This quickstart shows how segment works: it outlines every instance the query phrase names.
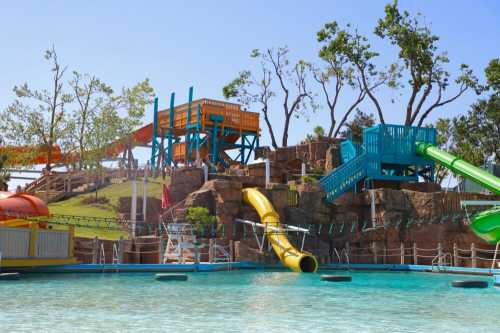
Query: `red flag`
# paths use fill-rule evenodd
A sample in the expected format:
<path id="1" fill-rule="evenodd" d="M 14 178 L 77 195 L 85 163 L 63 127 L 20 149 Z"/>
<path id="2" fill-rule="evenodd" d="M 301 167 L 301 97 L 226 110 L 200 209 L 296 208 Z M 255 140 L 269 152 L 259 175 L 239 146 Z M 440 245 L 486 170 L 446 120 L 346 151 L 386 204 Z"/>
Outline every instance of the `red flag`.
<path id="1" fill-rule="evenodd" d="M 161 205 L 162 209 L 165 209 L 169 207 L 171 203 L 171 199 L 170 192 L 167 185 L 163 184 L 162 196 L 162 200 Z"/>

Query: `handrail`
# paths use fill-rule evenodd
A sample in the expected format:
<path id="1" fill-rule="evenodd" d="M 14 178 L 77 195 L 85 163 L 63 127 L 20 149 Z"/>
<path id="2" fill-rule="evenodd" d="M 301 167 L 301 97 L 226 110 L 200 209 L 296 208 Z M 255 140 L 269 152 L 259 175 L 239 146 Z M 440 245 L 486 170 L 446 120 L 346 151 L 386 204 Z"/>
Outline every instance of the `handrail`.
<path id="1" fill-rule="evenodd" d="M 324 177 L 320 179 L 320 183 L 327 193 L 327 201 L 333 201 L 337 197 L 349 189 L 358 181 L 365 176 L 366 170 L 366 153 L 364 152 L 348 162 L 343 164 Z"/>
<path id="2" fill-rule="evenodd" d="M 451 266 L 452 258 L 450 253 L 446 252 L 447 253 L 441 253 L 435 256 L 432 261 L 432 265 L 431 267 L 432 271 L 434 270 L 434 266 L 436 266 L 439 271 L 441 271 L 441 268 L 447 266 Z M 449 259 L 449 261 L 445 260 L 448 259 Z"/>
<path id="3" fill-rule="evenodd" d="M 340 264 L 342 260 L 342 256 L 344 256 L 346 260 L 348 267 L 350 267 L 350 260 L 349 255 L 346 249 L 345 248 L 341 249 L 340 254 L 337 249 L 338 248 L 334 248 L 334 251 L 338 259 L 338 263 Z"/>

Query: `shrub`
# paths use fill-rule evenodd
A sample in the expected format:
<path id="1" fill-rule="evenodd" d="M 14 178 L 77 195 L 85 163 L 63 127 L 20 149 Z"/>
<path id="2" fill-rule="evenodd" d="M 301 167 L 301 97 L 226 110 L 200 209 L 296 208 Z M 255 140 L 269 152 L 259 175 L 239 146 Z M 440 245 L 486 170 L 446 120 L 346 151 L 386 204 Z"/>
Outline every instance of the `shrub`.
<path id="1" fill-rule="evenodd" d="M 318 180 L 314 177 L 309 175 L 303 175 L 305 176 L 301 176 L 301 182 L 303 183 L 307 183 L 305 184 L 309 183 L 310 184 L 318 182 L 316 181 Z"/>
<path id="2" fill-rule="evenodd" d="M 81 201 L 81 203 L 86 205 L 95 204 L 109 204 L 110 201 L 109 198 L 105 197 L 97 197 L 97 198 L 94 196 L 86 196 L 88 197 L 84 197 Z"/>
<path id="3" fill-rule="evenodd" d="M 197 231 L 207 226 L 213 226 L 216 222 L 216 216 L 210 215 L 209 210 L 205 207 L 188 207 L 186 215 L 186 221 L 192 224 Z"/>

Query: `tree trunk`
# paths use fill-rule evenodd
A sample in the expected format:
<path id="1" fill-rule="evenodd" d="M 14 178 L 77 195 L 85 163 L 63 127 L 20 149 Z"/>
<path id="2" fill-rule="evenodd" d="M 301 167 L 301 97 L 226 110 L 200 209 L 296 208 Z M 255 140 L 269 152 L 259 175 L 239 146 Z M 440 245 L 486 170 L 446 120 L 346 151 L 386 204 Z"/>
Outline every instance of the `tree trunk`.
<path id="1" fill-rule="evenodd" d="M 285 118 L 285 122 L 283 130 L 282 143 L 282 147 L 287 147 L 288 135 L 289 128 L 291 115 L 289 113 Z"/>
<path id="2" fill-rule="evenodd" d="M 333 138 L 332 137 L 336 123 L 334 115 L 334 110 L 330 110 L 330 114 L 331 122 L 330 127 L 328 133 L 328 137 L 331 138 Z"/>
<path id="3" fill-rule="evenodd" d="M 267 110 L 268 109 L 263 109 L 264 119 L 268 128 L 270 134 L 271 140 L 272 145 L 274 149 L 277 149 L 278 147 L 275 137 L 273 128 L 271 123 L 268 117 Z"/>
<path id="4" fill-rule="evenodd" d="M 46 170 L 49 171 L 51 170 L 52 152 L 52 142 L 50 139 L 47 148 L 47 157 Z"/>

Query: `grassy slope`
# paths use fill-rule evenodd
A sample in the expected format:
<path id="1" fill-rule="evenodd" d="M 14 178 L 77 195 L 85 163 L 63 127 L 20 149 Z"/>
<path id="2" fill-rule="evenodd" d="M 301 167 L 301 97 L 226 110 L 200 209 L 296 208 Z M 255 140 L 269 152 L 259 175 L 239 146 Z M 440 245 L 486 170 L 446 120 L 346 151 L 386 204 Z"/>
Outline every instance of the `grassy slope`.
<path id="1" fill-rule="evenodd" d="M 53 214 L 111 218 L 116 218 L 118 213 L 118 202 L 120 197 L 124 197 L 131 196 L 132 188 L 131 181 L 122 183 L 109 185 L 103 188 L 98 191 L 98 197 L 105 197 L 109 199 L 109 204 L 82 204 L 81 200 L 86 197 L 91 196 L 95 196 L 95 192 L 82 194 L 63 201 L 49 204 L 49 211 Z M 109 230 L 101 228 L 96 228 L 76 227 L 75 234 L 79 237 L 97 237 L 105 239 L 119 239 L 121 235 L 126 238 L 127 233 L 115 230 Z M 152 179 L 148 179 L 148 197 L 161 198 L 161 186 L 162 182 L 161 178 Z M 142 196 L 143 192 L 143 178 L 137 180 L 137 190 L 138 196 Z"/>

